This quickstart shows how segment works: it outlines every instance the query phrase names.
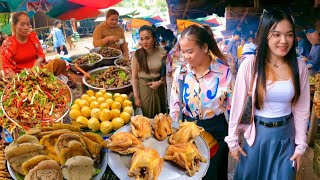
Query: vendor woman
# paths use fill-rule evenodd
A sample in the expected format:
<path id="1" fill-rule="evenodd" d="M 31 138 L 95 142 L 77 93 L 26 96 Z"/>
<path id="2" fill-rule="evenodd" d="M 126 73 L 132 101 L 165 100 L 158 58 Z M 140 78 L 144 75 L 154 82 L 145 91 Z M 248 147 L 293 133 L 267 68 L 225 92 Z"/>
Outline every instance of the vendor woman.
<path id="1" fill-rule="evenodd" d="M 93 36 L 93 43 L 94 47 L 102 47 L 102 46 L 114 48 L 118 49 L 123 52 L 123 56 L 128 57 L 129 52 L 128 49 L 128 45 L 126 41 L 125 42 L 125 37 L 123 29 L 117 25 L 119 17 L 119 13 L 117 11 L 113 9 L 109 9 L 106 14 L 106 21 L 97 26 L 94 31 Z"/>
<path id="2" fill-rule="evenodd" d="M 3 44 L 1 49 L 2 61 L 2 66 L 5 76 L 9 78 L 13 77 L 23 69 L 33 68 L 31 67 L 37 66 L 45 68 L 54 73 L 55 76 L 62 74 L 67 77 L 66 66 L 65 61 L 58 59 L 53 60 L 46 64 L 45 58 L 45 54 L 43 52 L 41 44 L 35 32 L 31 32 L 30 20 L 26 12 L 16 12 L 12 17 L 12 28 L 13 36 L 10 36 Z"/>

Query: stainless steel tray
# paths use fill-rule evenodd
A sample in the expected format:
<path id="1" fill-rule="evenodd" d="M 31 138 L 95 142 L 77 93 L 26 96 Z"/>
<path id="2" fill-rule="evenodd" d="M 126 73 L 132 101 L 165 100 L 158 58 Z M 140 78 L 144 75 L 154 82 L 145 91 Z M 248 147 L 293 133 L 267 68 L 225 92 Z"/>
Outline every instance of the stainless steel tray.
<path id="1" fill-rule="evenodd" d="M 195 175 L 191 177 L 187 175 L 186 170 L 180 167 L 173 162 L 169 161 L 164 161 L 164 165 L 162 170 L 159 176 L 158 180 L 190 180 L 201 179 L 206 173 L 209 166 L 210 160 L 209 149 L 205 141 L 202 137 L 199 136 L 195 138 L 195 143 L 198 148 L 200 153 L 207 159 L 207 163 L 200 163 L 200 169 Z M 132 155 L 121 155 L 115 152 L 108 150 L 108 164 L 113 172 L 116 174 L 119 179 L 124 180 L 135 179 L 129 177 L 128 174 L 131 164 L 131 159 Z M 164 157 L 166 150 L 169 145 L 167 137 L 164 141 L 159 141 L 152 136 L 144 141 L 143 143 L 146 147 L 150 147 L 156 149 L 161 157 Z M 131 129 L 130 124 L 128 124 L 115 132 L 115 133 L 122 132 L 129 132 Z M 178 123 L 173 123 L 172 125 L 174 129 L 178 129 L 179 125 Z"/>

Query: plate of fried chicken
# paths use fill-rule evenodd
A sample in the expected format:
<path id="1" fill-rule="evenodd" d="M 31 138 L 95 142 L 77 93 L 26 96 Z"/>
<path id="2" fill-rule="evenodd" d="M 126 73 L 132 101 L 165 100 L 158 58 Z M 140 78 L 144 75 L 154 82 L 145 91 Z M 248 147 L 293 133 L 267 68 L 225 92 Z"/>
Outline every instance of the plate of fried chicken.
<path id="1" fill-rule="evenodd" d="M 210 158 L 210 152 L 207 143 L 200 135 L 205 130 L 198 126 L 193 122 L 188 122 L 178 123 L 172 122 L 171 118 L 167 115 L 159 113 L 154 119 L 150 119 L 141 115 L 136 115 L 131 118 L 131 123 L 117 130 L 106 142 L 106 147 L 108 150 L 108 164 L 114 173 L 122 180 L 136 179 L 149 180 L 157 179 L 161 180 L 200 179 L 205 175 L 209 166 Z"/>

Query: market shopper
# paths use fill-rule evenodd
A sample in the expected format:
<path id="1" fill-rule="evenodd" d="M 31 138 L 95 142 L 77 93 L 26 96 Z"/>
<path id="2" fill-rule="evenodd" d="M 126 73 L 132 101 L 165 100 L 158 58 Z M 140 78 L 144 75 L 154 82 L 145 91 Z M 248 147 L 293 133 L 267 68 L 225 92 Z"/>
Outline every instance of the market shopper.
<path id="1" fill-rule="evenodd" d="M 291 16 L 280 10 L 272 9 L 264 11 L 261 18 L 257 36 L 257 56 L 251 55 L 242 63 L 238 72 L 231 106 L 228 135 L 225 139 L 230 149 L 231 156 L 239 162 L 236 169 L 234 179 L 256 180 L 257 178 L 262 180 L 295 179 L 295 173 L 299 169 L 302 156 L 307 146 L 306 141 L 306 133 L 310 110 L 310 92 L 308 78 L 308 70 L 306 65 L 302 60 L 297 60 L 294 46 L 295 42 L 295 35 L 294 24 Z M 252 101 L 254 117 L 249 125 L 239 124 L 250 86 L 252 89 Z M 244 134 L 245 140 L 243 146 L 239 146 L 238 133 L 240 128 L 244 128 Z"/>
<path id="2" fill-rule="evenodd" d="M 112 9 L 109 9 L 106 14 L 106 18 L 105 22 L 102 23 L 96 27 L 93 33 L 93 43 L 94 47 L 101 47 L 103 46 L 115 48 L 121 50 L 123 54 L 125 57 L 129 57 L 128 43 L 126 42 L 125 38 L 124 31 L 121 27 L 116 24 L 118 24 L 119 14 L 116 10 Z"/>
<path id="3" fill-rule="evenodd" d="M 150 118 L 154 118 L 155 115 L 159 113 L 167 113 L 167 102 L 165 85 L 166 79 L 165 81 L 166 74 L 164 60 L 167 54 L 165 50 L 157 44 L 155 31 L 149 26 L 143 26 L 139 29 L 140 43 L 142 47 L 132 54 L 132 82 L 134 97 L 134 102 L 136 106 L 142 108 L 143 115 Z"/>
<path id="4" fill-rule="evenodd" d="M 210 160 L 210 166 L 207 172 L 205 179 L 210 180 L 227 180 L 228 154 L 228 149 L 227 145 L 224 141 L 224 138 L 227 134 L 228 125 L 224 114 L 230 107 L 230 102 L 232 93 L 232 89 L 234 82 L 234 78 L 228 67 L 216 61 L 214 57 L 210 54 L 216 55 L 221 54 L 216 43 L 212 41 L 213 39 L 205 29 L 196 25 L 191 25 L 182 32 L 179 42 L 181 51 L 186 64 L 176 69 L 173 79 L 170 101 L 170 115 L 173 120 L 177 122 L 179 120 L 195 121 L 200 126 L 204 127 L 206 131 L 210 133 L 218 142 L 218 149 L 215 155 Z"/>
<path id="5" fill-rule="evenodd" d="M 66 41 L 63 33 L 61 29 L 60 29 L 62 26 L 62 24 L 60 20 L 55 20 L 54 23 L 53 34 L 52 32 L 54 48 L 56 49 L 58 54 L 65 55 L 69 54 L 68 53 L 68 51 L 66 47 Z"/>
<path id="6" fill-rule="evenodd" d="M 56 59 L 51 61 L 47 63 L 45 59 L 45 55 L 43 52 L 41 44 L 35 32 L 30 32 L 31 27 L 30 22 L 28 15 L 24 12 L 16 12 L 12 17 L 12 30 L 14 35 L 7 38 L 4 42 L 1 49 L 2 61 L 2 66 L 4 73 L 7 77 L 12 77 L 23 69 L 27 68 L 31 68 L 37 66 L 45 68 L 57 75 L 64 74 L 62 75 L 67 76 L 66 68 L 66 64 L 64 60 Z"/>
<path id="7" fill-rule="evenodd" d="M 312 28 L 311 28 L 307 30 L 307 38 L 312 45 L 309 55 L 306 57 L 302 57 L 302 58 L 308 65 L 310 69 L 312 69 L 311 75 L 313 75 L 319 72 L 320 70 L 320 38 L 319 31 L 316 30 Z"/>

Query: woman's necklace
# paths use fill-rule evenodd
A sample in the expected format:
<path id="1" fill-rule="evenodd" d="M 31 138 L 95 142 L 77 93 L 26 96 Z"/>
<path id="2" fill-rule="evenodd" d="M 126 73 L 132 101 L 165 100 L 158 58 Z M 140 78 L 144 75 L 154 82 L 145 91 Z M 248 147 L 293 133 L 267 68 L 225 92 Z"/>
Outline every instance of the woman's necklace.
<path id="1" fill-rule="evenodd" d="M 275 68 L 279 68 L 284 64 L 286 63 L 283 63 L 279 64 L 268 62 Z"/>

